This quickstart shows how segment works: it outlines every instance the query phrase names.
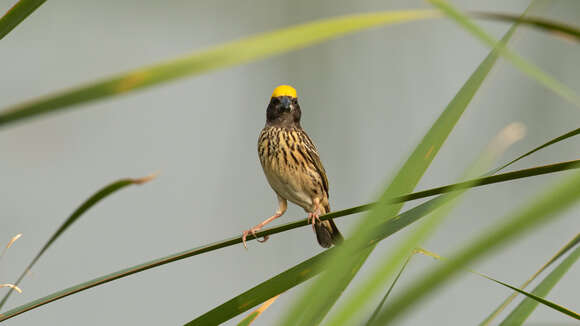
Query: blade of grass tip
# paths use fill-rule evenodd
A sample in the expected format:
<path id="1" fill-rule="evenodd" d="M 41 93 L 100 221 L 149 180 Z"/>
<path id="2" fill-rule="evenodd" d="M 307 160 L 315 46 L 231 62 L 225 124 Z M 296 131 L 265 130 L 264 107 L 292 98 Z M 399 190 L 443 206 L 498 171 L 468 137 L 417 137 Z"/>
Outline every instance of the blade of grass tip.
<path id="1" fill-rule="evenodd" d="M 429 274 L 421 278 L 403 294 L 393 300 L 390 306 L 383 310 L 377 319 L 376 325 L 384 325 L 398 318 L 435 289 L 442 286 L 456 274 L 459 269 L 496 250 L 510 241 L 556 218 L 560 212 L 571 206 L 580 198 L 580 173 L 576 172 L 564 181 L 535 199 L 525 206 L 502 219 L 502 223 L 498 226 L 484 232 L 473 241 L 464 246 L 458 252 Z"/>
<path id="2" fill-rule="evenodd" d="M 9 9 L 0 20 L 0 40 L 2 39 L 41 5 L 47 0 L 20 0 Z"/>
<path id="3" fill-rule="evenodd" d="M 16 291 L 19 293 L 22 293 L 22 291 L 18 286 L 11 284 L 5 283 L 7 284 L 0 284 L 0 288 L 6 287 Z"/>
<path id="4" fill-rule="evenodd" d="M 19 120 L 64 109 L 71 106 L 99 99 L 126 93 L 188 76 L 192 76 L 223 68 L 246 63 L 303 48 L 346 35 L 374 27 L 439 17 L 440 13 L 434 10 L 408 10 L 406 11 L 388 11 L 335 17 L 293 26 L 249 37 L 217 46 L 204 51 L 197 52 L 174 59 L 143 67 L 57 93 L 12 106 L 0 112 L 0 127 Z"/>
<path id="5" fill-rule="evenodd" d="M 4 248 L 0 254 L 0 260 L 3 258 L 6 252 L 15 242 L 16 241 L 22 236 L 22 233 L 19 233 L 11 238 L 11 239 L 8 243 Z"/>
<path id="6" fill-rule="evenodd" d="M 540 297 L 533 293 L 529 293 L 520 288 L 511 285 L 505 282 L 500 281 L 494 278 L 487 275 L 471 269 L 468 269 L 468 271 L 479 276 L 513 290 L 526 296 L 537 303 L 541 303 L 546 306 L 551 308 L 577 319 L 580 319 L 580 315 L 576 313 L 569 309 Z M 418 251 L 423 254 L 434 258 L 438 260 L 444 259 L 444 258 L 434 253 L 424 249 Z M 509 323 L 505 325 L 516 325 L 516 323 Z M 567 269 L 572 265 L 567 265 L 566 271 Z M 576 261 L 578 257 L 575 257 L 574 262 Z M 563 276 L 563 274 L 559 277 Z"/>
<path id="7" fill-rule="evenodd" d="M 385 295 L 381 300 L 371 316 L 365 325 L 369 325 L 374 322 L 374 321 L 378 315 L 378 314 L 382 309 L 388 297 L 392 291 L 395 285 L 404 271 L 410 260 L 415 254 L 415 251 L 412 252 L 405 261 L 403 265 L 388 289 Z"/>
<path id="8" fill-rule="evenodd" d="M 374 226 L 382 219 L 395 217 L 402 208 L 402 204 L 390 204 L 389 199 L 395 196 L 412 191 L 434 158 L 497 60 L 499 54 L 493 49 L 473 73 L 444 110 L 383 193 L 378 202 L 361 221 L 352 236 L 341 245 L 339 249 L 328 262 L 330 272 L 317 279 L 314 283 L 305 293 L 288 311 L 283 320 L 282 325 L 311 325 L 318 324 L 324 317 L 357 273 L 375 247 L 363 250 L 360 254 L 352 255 L 353 249 L 360 247 L 369 240 Z M 410 250 L 394 253 L 393 266 L 400 266 Z M 507 42 L 515 30 L 515 25 L 504 36 L 503 41 Z M 310 300 L 314 297 L 322 297 L 326 300 Z"/>
<path id="9" fill-rule="evenodd" d="M 241 243 L 241 236 L 231 238 L 156 259 L 115 272 L 69 287 L 14 308 L 0 315 L 0 322 L 11 318 L 49 303 L 109 282 L 153 268 L 194 256 Z M 300 264 L 248 291 L 243 304 L 237 304 L 242 301 L 239 296 L 207 313 L 201 317 L 205 318 L 220 319 L 219 323 L 229 319 L 296 285 L 301 283 L 319 273 L 321 269 L 313 268 L 316 262 L 324 258 L 333 251 L 330 249 Z M 383 222 L 377 234 L 370 243 L 377 242 L 407 226 L 439 207 L 441 196 L 422 204 L 400 215 L 394 219 Z M 282 232 L 299 227 L 309 225 L 306 218 L 298 221 L 267 229 L 257 233 L 257 238 Z M 338 218 L 368 210 L 374 204 L 368 204 L 330 213 L 320 217 L 323 221 L 330 218 Z M 559 170 L 543 171 L 539 174 L 568 170 L 567 166 L 562 166 Z M 261 297 L 255 294 L 265 292 L 266 296 Z M 580 167 L 580 160 L 578 160 L 576 168 Z M 207 325 L 208 323 L 194 324 L 193 325 Z M 496 182 L 511 180 L 507 178 Z M 276 289 L 282 289 L 278 293 Z M 529 176 L 538 174 L 529 174 Z"/>
<path id="10" fill-rule="evenodd" d="M 526 60 L 514 52 L 502 45 L 497 46 L 498 44 L 494 38 L 488 34 L 465 15 L 456 9 L 447 2 L 442 0 L 427 0 L 437 7 L 450 18 L 457 22 L 461 26 L 488 46 L 499 49 L 499 53 L 527 76 L 536 81 L 548 89 L 559 95 L 573 104 L 580 107 L 580 97 L 570 88 L 544 72 L 539 68 Z"/>
<path id="11" fill-rule="evenodd" d="M 499 326 L 516 325 L 522 325 L 529 316 L 535 309 L 539 303 L 541 303 L 552 308 L 577 320 L 580 320 L 580 316 L 579 314 L 553 302 L 544 299 L 555 285 L 560 281 L 563 276 L 569 269 L 580 257 L 580 247 L 578 247 L 565 259 L 530 293 L 524 291 L 499 281 L 497 282 L 527 296 L 502 322 Z"/>
<path id="12" fill-rule="evenodd" d="M 521 289 L 525 289 L 533 280 L 554 262 L 577 244 L 580 242 L 580 232 L 576 237 L 569 242 L 562 248 L 547 262 L 538 270 L 527 280 L 519 286 Z M 492 321 L 515 299 L 518 293 L 514 292 L 499 305 L 485 320 L 480 323 L 480 326 L 489 326 Z"/>
<path id="13" fill-rule="evenodd" d="M 87 211 L 96 204 L 105 198 L 119 190 L 128 186 L 137 184 L 137 185 L 145 183 L 155 178 L 157 174 L 153 174 L 142 178 L 132 179 L 122 179 L 114 182 L 104 187 L 95 193 L 81 204 L 65 221 L 50 238 L 18 278 L 14 284 L 19 285 L 22 280 L 51 245 L 74 223 Z M 6 302 L 11 294 L 12 290 L 10 290 L 3 298 L 0 302 L 0 309 Z"/>
<path id="14" fill-rule="evenodd" d="M 580 28 L 570 25 L 555 21 L 537 17 L 526 17 L 518 18 L 518 16 L 504 13 L 500 13 L 476 11 L 472 11 L 468 14 L 475 18 L 511 22 L 517 22 L 531 26 L 549 33 L 557 37 L 561 37 L 567 40 L 570 40 L 578 42 L 580 41 Z"/>
<path id="15" fill-rule="evenodd" d="M 331 317 L 327 325 L 333 325 L 348 324 L 361 313 L 365 306 L 371 302 L 376 294 L 380 291 L 382 285 L 387 282 L 399 262 L 399 258 L 395 253 L 413 252 L 417 246 L 428 238 L 432 233 L 445 219 L 460 200 L 467 189 L 462 189 L 453 192 L 440 201 L 442 206 L 430 216 L 426 217 L 422 223 L 391 250 L 381 261 L 376 268 L 372 271 L 343 303 Z M 511 123 L 500 131 L 492 140 L 471 166 L 464 173 L 462 179 L 468 178 L 475 175 L 479 175 L 489 167 L 510 146 L 524 137 L 526 128 L 520 123 Z"/>
<path id="16" fill-rule="evenodd" d="M 571 131 L 567 133 L 553 139 L 527 152 L 513 160 L 498 168 L 489 172 L 488 175 L 494 174 L 500 171 L 518 161 L 536 152 L 553 144 L 557 143 L 566 139 L 580 134 L 580 128 Z"/>
<path id="17" fill-rule="evenodd" d="M 273 302 L 280 296 L 278 295 L 275 296 L 265 302 L 258 308 L 237 324 L 237 326 L 248 326 L 252 324 Z"/>

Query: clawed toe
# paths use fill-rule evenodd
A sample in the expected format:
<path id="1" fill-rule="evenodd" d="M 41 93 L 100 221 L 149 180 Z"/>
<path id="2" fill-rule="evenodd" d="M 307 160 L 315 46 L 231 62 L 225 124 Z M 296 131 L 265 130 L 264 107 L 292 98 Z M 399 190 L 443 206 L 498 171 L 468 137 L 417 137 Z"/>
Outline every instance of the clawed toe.
<path id="1" fill-rule="evenodd" d="M 247 246 L 246 239 L 249 234 L 253 235 L 256 240 L 261 243 L 262 243 L 266 242 L 269 238 L 269 236 L 265 236 L 261 239 L 258 238 L 256 234 L 256 232 L 260 230 L 262 228 L 258 226 L 257 226 L 243 232 L 242 237 L 242 241 L 245 248 L 247 249 Z"/>

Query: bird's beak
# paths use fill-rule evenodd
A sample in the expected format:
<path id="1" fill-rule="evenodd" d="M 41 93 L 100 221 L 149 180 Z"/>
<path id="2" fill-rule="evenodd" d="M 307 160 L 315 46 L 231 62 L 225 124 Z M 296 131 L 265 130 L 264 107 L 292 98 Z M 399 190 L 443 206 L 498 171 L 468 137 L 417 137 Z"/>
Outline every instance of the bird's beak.
<path id="1" fill-rule="evenodd" d="M 292 108 L 291 103 L 292 105 L 290 98 L 285 96 L 281 98 L 281 103 L 285 111 L 290 111 Z"/>

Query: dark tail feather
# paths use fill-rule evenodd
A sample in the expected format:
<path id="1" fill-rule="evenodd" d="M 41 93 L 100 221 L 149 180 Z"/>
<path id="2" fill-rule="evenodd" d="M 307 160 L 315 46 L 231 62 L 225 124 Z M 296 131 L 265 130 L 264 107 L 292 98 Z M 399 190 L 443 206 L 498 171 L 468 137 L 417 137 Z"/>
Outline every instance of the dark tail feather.
<path id="1" fill-rule="evenodd" d="M 343 238 L 337 227 L 332 219 L 319 222 L 314 224 L 314 227 L 318 243 L 324 248 L 328 248 L 333 245 L 337 245 L 343 242 Z"/>

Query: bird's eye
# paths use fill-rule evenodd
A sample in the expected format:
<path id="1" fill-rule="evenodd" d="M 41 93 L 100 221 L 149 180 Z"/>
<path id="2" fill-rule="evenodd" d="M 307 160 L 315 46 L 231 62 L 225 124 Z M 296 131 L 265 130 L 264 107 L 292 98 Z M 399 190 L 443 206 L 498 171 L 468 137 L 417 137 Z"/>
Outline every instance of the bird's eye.
<path id="1" fill-rule="evenodd" d="M 292 100 L 292 104 L 294 105 L 297 105 L 298 103 L 297 98 L 293 98 Z"/>
<path id="2" fill-rule="evenodd" d="M 275 97 L 273 98 L 272 99 L 272 104 L 276 105 L 280 103 L 280 99 L 276 97 Z"/>

